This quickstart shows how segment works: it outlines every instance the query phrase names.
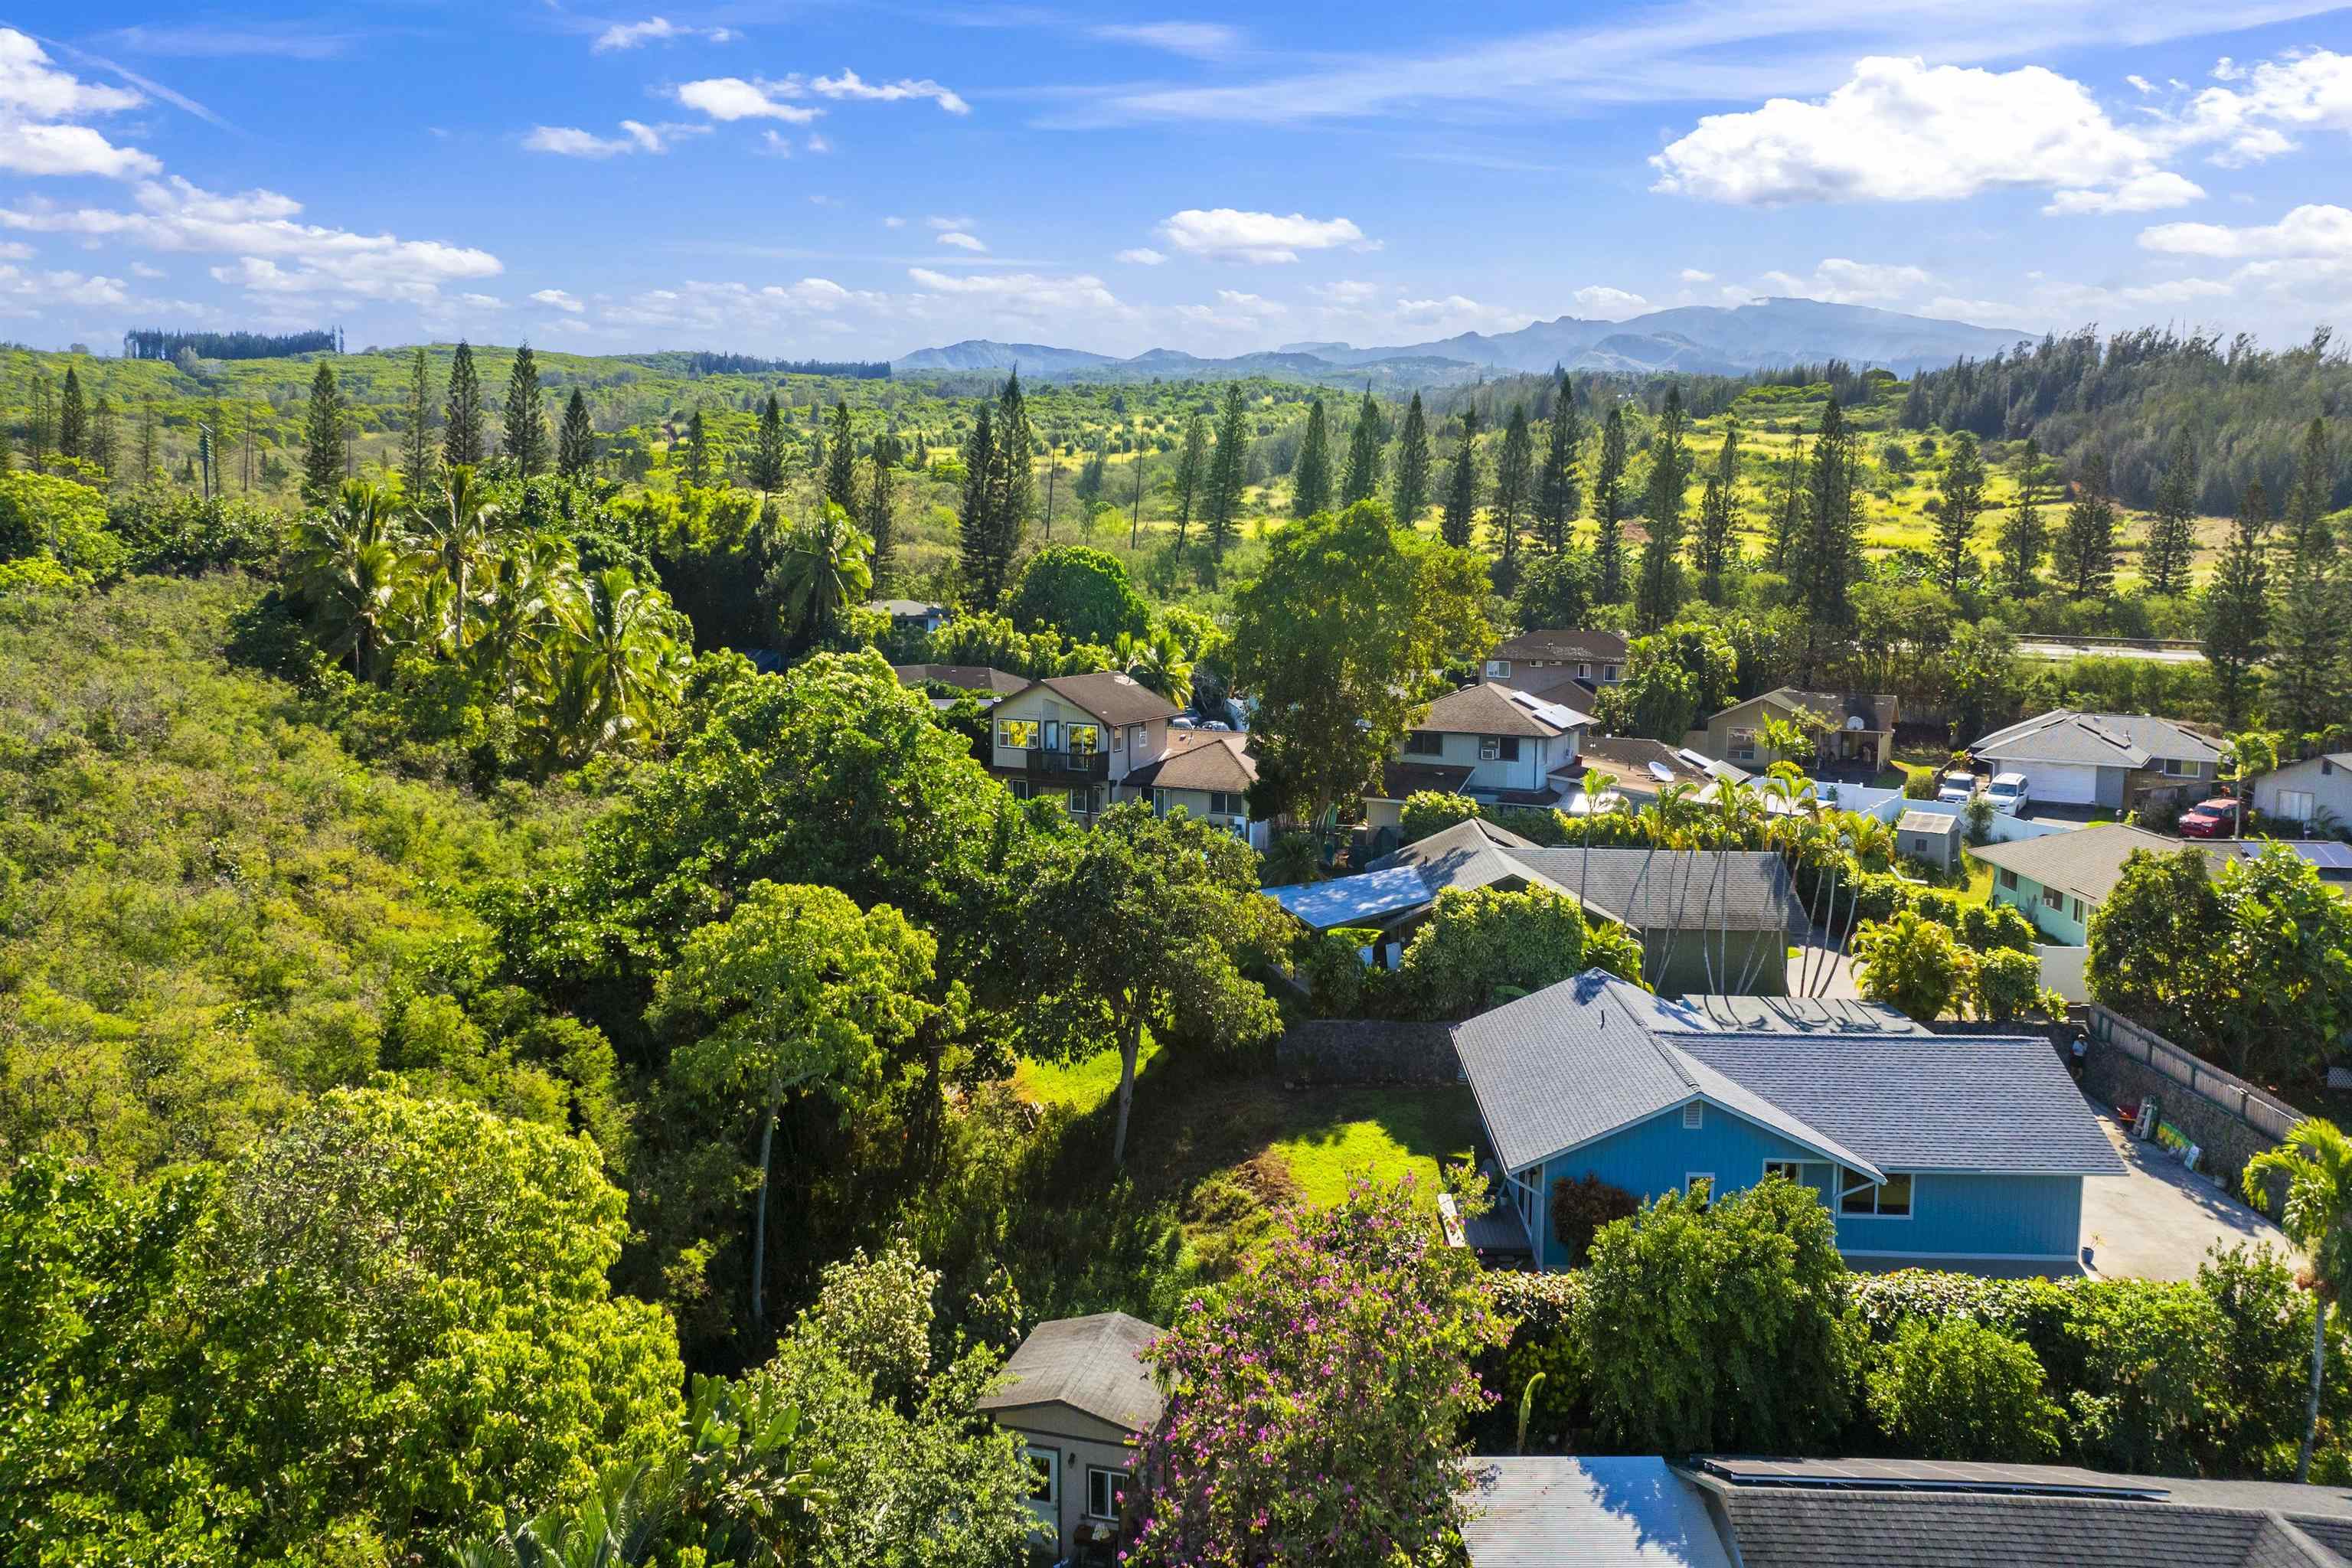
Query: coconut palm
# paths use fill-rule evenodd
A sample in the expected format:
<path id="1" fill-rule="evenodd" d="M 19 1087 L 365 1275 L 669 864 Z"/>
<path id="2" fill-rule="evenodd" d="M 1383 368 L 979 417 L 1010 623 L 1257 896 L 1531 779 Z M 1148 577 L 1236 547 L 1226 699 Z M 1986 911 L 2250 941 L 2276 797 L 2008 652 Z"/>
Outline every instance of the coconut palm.
<path id="1" fill-rule="evenodd" d="M 292 534 L 299 577 L 317 611 L 325 647 L 335 658 L 351 659 L 354 673 L 363 679 L 374 679 L 397 616 L 398 604 L 405 584 L 404 541 L 396 525 L 394 495 L 364 481 L 352 480 L 343 485 L 331 507 L 298 523 Z"/>
<path id="2" fill-rule="evenodd" d="M 418 538 L 430 570 L 448 585 L 447 605 L 436 632 L 452 653 L 462 652 L 467 645 L 467 622 L 475 616 L 473 595 L 479 593 L 478 583 L 469 582 L 469 574 L 484 555 L 501 521 L 500 509 L 490 501 L 472 466 L 459 465 L 449 468 L 441 495 L 418 510 Z"/>
<path id="3" fill-rule="evenodd" d="M 1139 638 L 1133 633 L 1120 632 L 1112 650 L 1116 666 L 1137 682 L 1171 701 L 1185 704 L 1190 702 L 1191 667 L 1177 638 L 1165 626 L 1154 628 L 1147 637 Z"/>
<path id="4" fill-rule="evenodd" d="M 793 530 L 783 542 L 763 586 L 774 607 L 782 647 L 793 650 L 814 646 L 834 635 L 848 607 L 864 603 L 871 591 L 870 541 L 839 505 L 827 502 L 819 517 Z"/>
<path id="5" fill-rule="evenodd" d="M 2272 1177 L 2284 1177 L 2287 1187 L 2280 1216 L 2283 1230 L 2303 1248 L 2310 1262 L 2314 1309 L 2314 1329 L 2305 1432 L 2299 1447 L 2295 1480 L 2307 1480 L 2318 1419 L 2325 1373 L 2326 1324 L 2329 1308 L 2352 1283 L 2352 1141 L 2333 1121 L 2313 1117 L 2297 1123 L 2280 1145 L 2259 1153 L 2247 1163 L 2241 1180 L 2245 1199 L 2259 1209 L 2264 1207 Z"/>
<path id="6" fill-rule="evenodd" d="M 477 637 L 467 652 L 478 676 L 502 700 L 518 701 L 566 628 L 579 623 L 588 612 L 571 546 L 558 535 L 538 532 L 515 542 L 479 574 L 485 585 Z"/>
<path id="7" fill-rule="evenodd" d="M 565 645 L 551 660 L 550 706 L 561 720 L 555 725 L 557 744 L 568 750 L 593 752 L 627 749 L 649 735 L 682 687 L 687 626 L 660 590 L 639 585 L 627 569 L 613 566 L 589 578 L 580 603 L 584 614 L 570 625 Z"/>

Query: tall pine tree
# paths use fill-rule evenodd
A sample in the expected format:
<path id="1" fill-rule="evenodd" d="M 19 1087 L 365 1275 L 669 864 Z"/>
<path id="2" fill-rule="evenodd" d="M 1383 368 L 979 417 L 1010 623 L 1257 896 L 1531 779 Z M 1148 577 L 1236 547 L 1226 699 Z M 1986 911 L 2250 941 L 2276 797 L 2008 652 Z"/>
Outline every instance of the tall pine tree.
<path id="1" fill-rule="evenodd" d="M 1402 425 L 1393 479 L 1393 506 L 1397 523 L 1412 528 L 1430 503 L 1433 458 L 1421 395 L 1417 390 L 1412 395 Z"/>
<path id="2" fill-rule="evenodd" d="M 1227 383 L 1221 410 L 1214 451 L 1209 464 L 1203 520 L 1213 561 L 1219 563 L 1236 533 L 1246 480 L 1244 410 L 1239 383 Z"/>
<path id="3" fill-rule="evenodd" d="M 869 538 L 873 590 L 877 596 L 884 595 L 895 570 L 895 524 L 891 471 L 878 443 L 871 458 L 861 524 Z"/>
<path id="4" fill-rule="evenodd" d="M 1211 460 L 1211 436 L 1205 415 L 1196 406 L 1188 415 L 1172 482 L 1177 506 L 1177 528 L 1171 561 L 1181 563 L 1187 541 L 1188 530 L 1202 497 Z"/>
<path id="5" fill-rule="evenodd" d="M 2218 563 L 2203 601 L 2204 651 L 2212 674 L 2226 724 L 2234 731 L 2252 712 L 2258 682 L 2256 668 L 2267 655 L 2269 625 L 2268 501 L 2258 479 L 2250 482 L 2242 495 L 2230 541 Z"/>
<path id="6" fill-rule="evenodd" d="M 1324 403 L 1318 396 L 1310 403 L 1306 428 L 1294 464 L 1291 512 L 1293 518 L 1306 518 L 1330 509 L 1332 495 L 1332 470 Z"/>
<path id="7" fill-rule="evenodd" d="M 998 397 L 993 427 L 996 454 L 991 471 L 992 491 L 990 501 L 991 518 L 998 535 L 997 548 L 1009 586 L 1011 564 L 1019 552 L 1034 507 L 1034 460 L 1035 438 L 1016 368 L 1009 376 Z"/>
<path id="8" fill-rule="evenodd" d="M 305 424 L 305 461 L 300 493 L 306 506 L 326 506 L 339 490 L 343 478 L 343 404 L 331 366 L 323 359 L 318 363 L 311 384 Z"/>
<path id="9" fill-rule="evenodd" d="M 682 480 L 689 487 L 701 488 L 709 485 L 711 479 L 710 449 L 707 422 L 703 409 L 698 405 L 688 416 L 684 444 Z"/>
<path id="10" fill-rule="evenodd" d="M 1860 561 L 1859 534 L 1860 515 L 1856 489 L 1857 441 L 1835 395 L 1828 400 L 1810 456 L 1802 530 L 1791 546 L 1789 576 L 1801 631 L 1800 679 L 1810 687 L 1839 652 L 1855 619 L 1851 591 Z"/>
<path id="11" fill-rule="evenodd" d="M 2117 549 L 2116 533 L 2116 511 L 2111 492 L 2109 466 L 2105 455 L 2094 453 L 2087 458 L 2053 552 L 2053 567 L 2074 601 L 2108 595 L 2112 589 Z"/>
<path id="12" fill-rule="evenodd" d="M 1518 581 L 1520 541 L 1530 518 L 1534 501 L 1535 478 L 1532 436 L 1525 404 L 1515 404 L 1500 446 L 1489 522 L 1495 540 L 1496 558 L 1494 580 L 1497 592 L 1507 595 L 1515 591 Z"/>
<path id="13" fill-rule="evenodd" d="M 111 479 L 114 475 L 117 458 L 114 411 L 106 396 L 100 393 L 91 406 L 87 458 Z M 5 445 L 0 442 L 0 456 L 5 456 Z"/>
<path id="14" fill-rule="evenodd" d="M 2141 571 L 2150 595 L 2169 595 L 2184 592 L 2189 586 L 2199 485 L 2199 468 L 2193 438 L 2185 426 L 2176 435 L 2154 498 L 2153 514 L 2142 552 Z"/>
<path id="15" fill-rule="evenodd" d="M 1736 423 L 1727 423 L 1722 446 L 1705 482 L 1693 543 L 1693 559 L 1699 576 L 1701 594 L 1709 605 L 1724 604 L 1724 578 L 1737 552 L 1738 503 L 1737 500 L 1738 430 Z"/>
<path id="16" fill-rule="evenodd" d="M 2031 597 L 2038 585 L 2037 575 L 2047 543 L 2047 528 L 2042 518 L 2042 508 L 2047 500 L 2046 468 L 2036 439 L 2028 437 L 2012 460 L 2017 498 L 2000 531 L 1999 543 L 2001 572 L 2008 593 L 2014 598 Z"/>
<path id="17" fill-rule="evenodd" d="M 2307 426 L 2286 502 L 2273 578 L 2275 586 L 2269 689 L 2271 713 L 2274 725 L 2298 736 L 2346 723 L 2352 710 L 2352 589 L 2347 589 L 2341 546 L 2327 516 L 2333 468 L 2324 421 L 2315 416 Z"/>
<path id="18" fill-rule="evenodd" d="M 780 403 L 774 393 L 771 391 L 760 413 L 751 473 L 751 483 L 765 495 L 771 495 L 783 488 L 786 477 L 787 449 Z"/>
<path id="19" fill-rule="evenodd" d="M 1951 438 L 1939 478 L 1936 536 L 1937 561 L 1947 592 L 1956 592 L 1969 563 L 1977 522 L 1987 503 L 1987 474 L 1976 437 L 1965 430 Z"/>
<path id="20" fill-rule="evenodd" d="M 594 466 L 596 451 L 594 428 L 583 390 L 575 385 L 569 395 L 558 436 L 556 463 L 558 473 L 570 481 L 588 479 Z"/>
<path id="21" fill-rule="evenodd" d="M 1456 548 L 1468 548 L 1473 542 L 1479 491 L 1476 450 L 1477 416 L 1475 406 L 1467 406 L 1463 412 L 1463 437 L 1455 451 L 1440 524 L 1441 537 L 1445 544 Z"/>
<path id="22" fill-rule="evenodd" d="M 1592 492 L 1592 511 L 1596 527 L 1594 565 L 1598 603 L 1617 605 L 1626 600 L 1622 531 L 1624 510 L 1624 481 L 1628 455 L 1622 404 L 1613 404 L 1603 423 L 1599 462 Z"/>
<path id="23" fill-rule="evenodd" d="M 827 454 L 824 472 L 824 490 L 825 501 L 841 508 L 845 515 L 854 518 L 857 515 L 856 475 L 856 450 L 850 413 L 845 400 L 838 400 L 831 416 L 827 438 Z"/>
<path id="24" fill-rule="evenodd" d="M 403 408 L 402 475 L 405 493 L 412 502 L 419 502 L 428 493 L 433 480 L 436 454 L 431 430 L 433 393 L 429 363 L 425 348 L 418 346 L 412 353 L 410 379 Z"/>
<path id="25" fill-rule="evenodd" d="M 980 402 L 961 455 L 965 469 L 960 511 L 960 556 L 966 602 L 979 609 L 992 611 L 1002 595 L 1010 566 L 1010 554 L 1001 552 L 992 508 L 997 489 L 993 471 L 998 460 L 992 405 L 984 399 Z"/>
<path id="26" fill-rule="evenodd" d="M 1773 572 L 1785 572 L 1790 552 L 1802 529 L 1806 495 L 1805 479 L 1809 456 L 1802 439 L 1791 442 L 1786 458 L 1776 472 L 1769 505 L 1767 562 Z"/>
<path id="27" fill-rule="evenodd" d="M 1578 463 L 1584 435 L 1570 381 L 1564 370 L 1559 375 L 1537 498 L 1537 535 L 1544 549 L 1554 555 L 1567 551 L 1575 521 L 1582 507 Z"/>
<path id="28" fill-rule="evenodd" d="M 548 435 L 544 413 L 542 390 L 532 350 L 525 343 L 518 348 L 511 363 L 504 412 L 502 447 L 521 478 L 527 480 L 548 468 Z"/>
<path id="29" fill-rule="evenodd" d="M 59 406 L 58 442 L 58 451 L 66 458 L 79 459 L 87 456 L 88 428 L 88 410 L 76 368 L 69 364 L 65 372 Z"/>
<path id="30" fill-rule="evenodd" d="M 461 466 L 478 467 L 486 454 L 484 413 L 477 372 L 469 344 L 461 339 L 455 351 L 446 402 L 443 454 L 445 468 Z"/>
<path id="31" fill-rule="evenodd" d="M 1363 396 L 1350 442 L 1339 498 L 1342 509 L 1373 498 L 1379 492 L 1381 468 L 1382 421 L 1379 407 L 1369 388 Z"/>
<path id="32" fill-rule="evenodd" d="M 1687 446 L 1688 421 L 1679 386 L 1668 388 L 1652 447 L 1652 464 L 1645 492 L 1647 531 L 1635 604 L 1635 622 L 1641 631 L 1653 631 L 1673 618 L 1681 603 L 1683 593 L 1679 559 L 1685 525 L 1685 495 L 1691 467 Z"/>

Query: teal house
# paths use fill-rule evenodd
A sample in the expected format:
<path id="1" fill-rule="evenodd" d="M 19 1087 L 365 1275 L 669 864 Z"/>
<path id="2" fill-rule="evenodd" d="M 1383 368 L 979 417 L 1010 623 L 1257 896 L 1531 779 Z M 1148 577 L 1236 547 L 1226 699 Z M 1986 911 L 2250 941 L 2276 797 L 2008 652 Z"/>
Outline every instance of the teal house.
<path id="1" fill-rule="evenodd" d="M 2071 948 L 2087 945 L 2089 917 L 2114 890 L 2128 857 L 2137 850 L 2166 855 L 2185 847 L 2183 842 L 2125 825 L 2110 824 L 1968 849 L 1967 854 L 1993 868 L 1992 901 L 2017 907 L 2051 944 Z M 2205 848 L 2210 868 L 2218 870 L 2229 857 L 2225 848 Z"/>
<path id="2" fill-rule="evenodd" d="M 1592 1175 L 1643 1200 L 1702 1184 L 1719 1195 L 1779 1176 L 1811 1188 L 1834 1216 L 1840 1250 L 1855 1268 L 1924 1267 L 1996 1273 L 2068 1272 L 2079 1268 L 2083 1179 L 2124 1173 L 2122 1164 L 2048 1040 L 2025 1037 L 1937 1036 L 1869 1005 L 1728 997 L 1672 1003 L 1596 970 L 1457 1025 L 1453 1038 L 1502 1179 L 1496 1220 L 1516 1220 L 1539 1268 L 1572 1264 L 1549 1219 L 1555 1185 Z"/>

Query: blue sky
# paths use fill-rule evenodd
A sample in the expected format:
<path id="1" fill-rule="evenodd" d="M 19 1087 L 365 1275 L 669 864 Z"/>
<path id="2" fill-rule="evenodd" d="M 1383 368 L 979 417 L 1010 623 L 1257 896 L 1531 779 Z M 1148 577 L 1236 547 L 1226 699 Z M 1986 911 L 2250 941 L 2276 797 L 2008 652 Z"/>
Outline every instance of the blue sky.
<path id="1" fill-rule="evenodd" d="M 2170 0 L 2011 5 L 1957 0 L 1730 4 L 1087 7 L 713 4 L 183 7 L 149 2 L 95 10 L 50 3 L 0 17 L 0 335 L 44 345 L 110 345 L 128 325 L 344 326 L 352 347 L 458 336 L 592 351 L 692 346 L 868 358 L 978 335 L 1132 353 L 1160 344 L 1220 354 L 1303 340 L 1405 342 L 1543 320 L 1798 293 L 2031 330 L 2172 321 L 2299 340 L 2352 292 L 2352 16 L 2295 0 L 2220 6 Z"/>

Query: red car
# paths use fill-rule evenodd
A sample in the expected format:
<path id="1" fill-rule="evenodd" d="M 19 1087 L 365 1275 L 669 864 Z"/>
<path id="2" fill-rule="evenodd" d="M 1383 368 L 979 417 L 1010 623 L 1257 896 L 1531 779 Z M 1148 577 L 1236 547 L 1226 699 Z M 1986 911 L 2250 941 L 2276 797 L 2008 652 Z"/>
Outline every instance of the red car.
<path id="1" fill-rule="evenodd" d="M 2177 823 L 2177 831 L 2183 837 L 2210 838 L 2237 836 L 2240 830 L 2239 815 L 2242 802 L 2232 797 L 2215 797 L 2202 802 L 2181 816 Z"/>

